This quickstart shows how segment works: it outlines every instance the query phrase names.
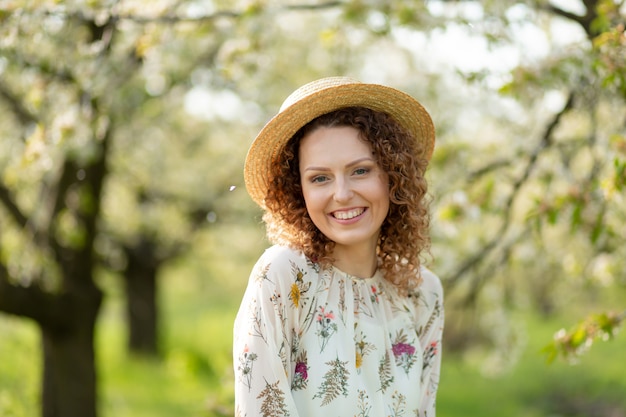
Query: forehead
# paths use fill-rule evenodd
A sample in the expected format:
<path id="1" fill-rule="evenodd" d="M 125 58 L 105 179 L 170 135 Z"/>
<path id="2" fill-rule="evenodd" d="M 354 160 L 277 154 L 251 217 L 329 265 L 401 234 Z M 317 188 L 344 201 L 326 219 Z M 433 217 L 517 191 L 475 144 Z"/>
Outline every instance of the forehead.
<path id="1" fill-rule="evenodd" d="M 346 126 L 339 126 L 337 127 L 320 127 L 310 132 L 303 137 L 300 143 L 299 152 L 299 156 L 301 163 L 305 164 L 309 162 L 322 162 L 326 161 L 331 162 L 363 157 L 372 155 L 372 149 L 369 143 L 362 139 L 360 131 L 352 127 Z"/>

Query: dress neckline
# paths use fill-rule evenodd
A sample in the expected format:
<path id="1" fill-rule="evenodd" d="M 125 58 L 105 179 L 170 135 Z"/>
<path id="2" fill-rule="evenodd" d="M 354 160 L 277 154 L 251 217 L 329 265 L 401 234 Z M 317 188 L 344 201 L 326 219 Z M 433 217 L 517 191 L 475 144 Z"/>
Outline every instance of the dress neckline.
<path id="1" fill-rule="evenodd" d="M 373 275 L 370 277 L 360 277 L 347 273 L 335 266 L 331 264 L 331 269 L 336 273 L 346 278 L 356 282 L 369 282 L 377 280 L 382 276 L 381 270 L 377 268 Z"/>

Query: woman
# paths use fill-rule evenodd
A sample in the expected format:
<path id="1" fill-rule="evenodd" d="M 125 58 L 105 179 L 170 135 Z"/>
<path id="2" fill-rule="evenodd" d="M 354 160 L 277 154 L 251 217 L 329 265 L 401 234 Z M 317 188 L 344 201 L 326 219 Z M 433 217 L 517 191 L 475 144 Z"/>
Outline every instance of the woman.
<path id="1" fill-rule="evenodd" d="M 265 251 L 253 269 L 234 327 L 235 408 L 237 416 L 435 416 L 435 399 L 439 378 L 443 321 L 442 289 L 439 279 L 422 265 L 420 256 L 429 248 L 425 171 L 434 146 L 434 130 L 430 116 L 418 102 L 404 93 L 382 85 L 366 84 L 341 76 L 315 81 L 298 89 L 286 100 L 278 114 L 262 129 L 249 150 L 244 171 L 248 193 L 263 208 L 268 237 L 275 245 Z"/>

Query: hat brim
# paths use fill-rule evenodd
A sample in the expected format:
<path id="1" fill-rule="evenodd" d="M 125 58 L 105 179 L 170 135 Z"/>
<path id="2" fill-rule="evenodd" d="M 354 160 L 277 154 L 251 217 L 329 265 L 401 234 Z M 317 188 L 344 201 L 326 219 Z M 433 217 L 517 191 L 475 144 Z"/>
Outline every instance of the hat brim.
<path id="1" fill-rule="evenodd" d="M 330 86 L 308 94 L 282 110 L 263 127 L 251 145 L 246 158 L 244 170 L 244 179 L 247 191 L 251 197 L 260 207 L 265 208 L 264 201 L 269 185 L 269 177 L 272 161 L 276 158 L 290 138 L 309 122 L 322 115 L 346 107 L 364 107 L 388 114 L 410 132 L 419 143 L 420 157 L 430 159 L 434 148 L 435 132 L 431 117 L 421 104 L 408 94 L 390 87 L 374 84 L 361 83 L 355 82 Z"/>

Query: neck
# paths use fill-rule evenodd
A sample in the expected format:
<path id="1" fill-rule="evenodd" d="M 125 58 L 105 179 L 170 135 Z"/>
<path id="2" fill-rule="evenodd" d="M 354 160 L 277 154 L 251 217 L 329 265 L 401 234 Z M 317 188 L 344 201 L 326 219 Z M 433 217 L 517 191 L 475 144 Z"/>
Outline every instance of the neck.
<path id="1" fill-rule="evenodd" d="M 340 269 L 341 271 L 359 278 L 369 278 L 373 276 L 377 268 L 378 264 L 376 253 L 376 246 L 358 249 L 353 247 L 349 248 L 337 245 L 333 253 L 334 260 L 333 265 Z"/>

